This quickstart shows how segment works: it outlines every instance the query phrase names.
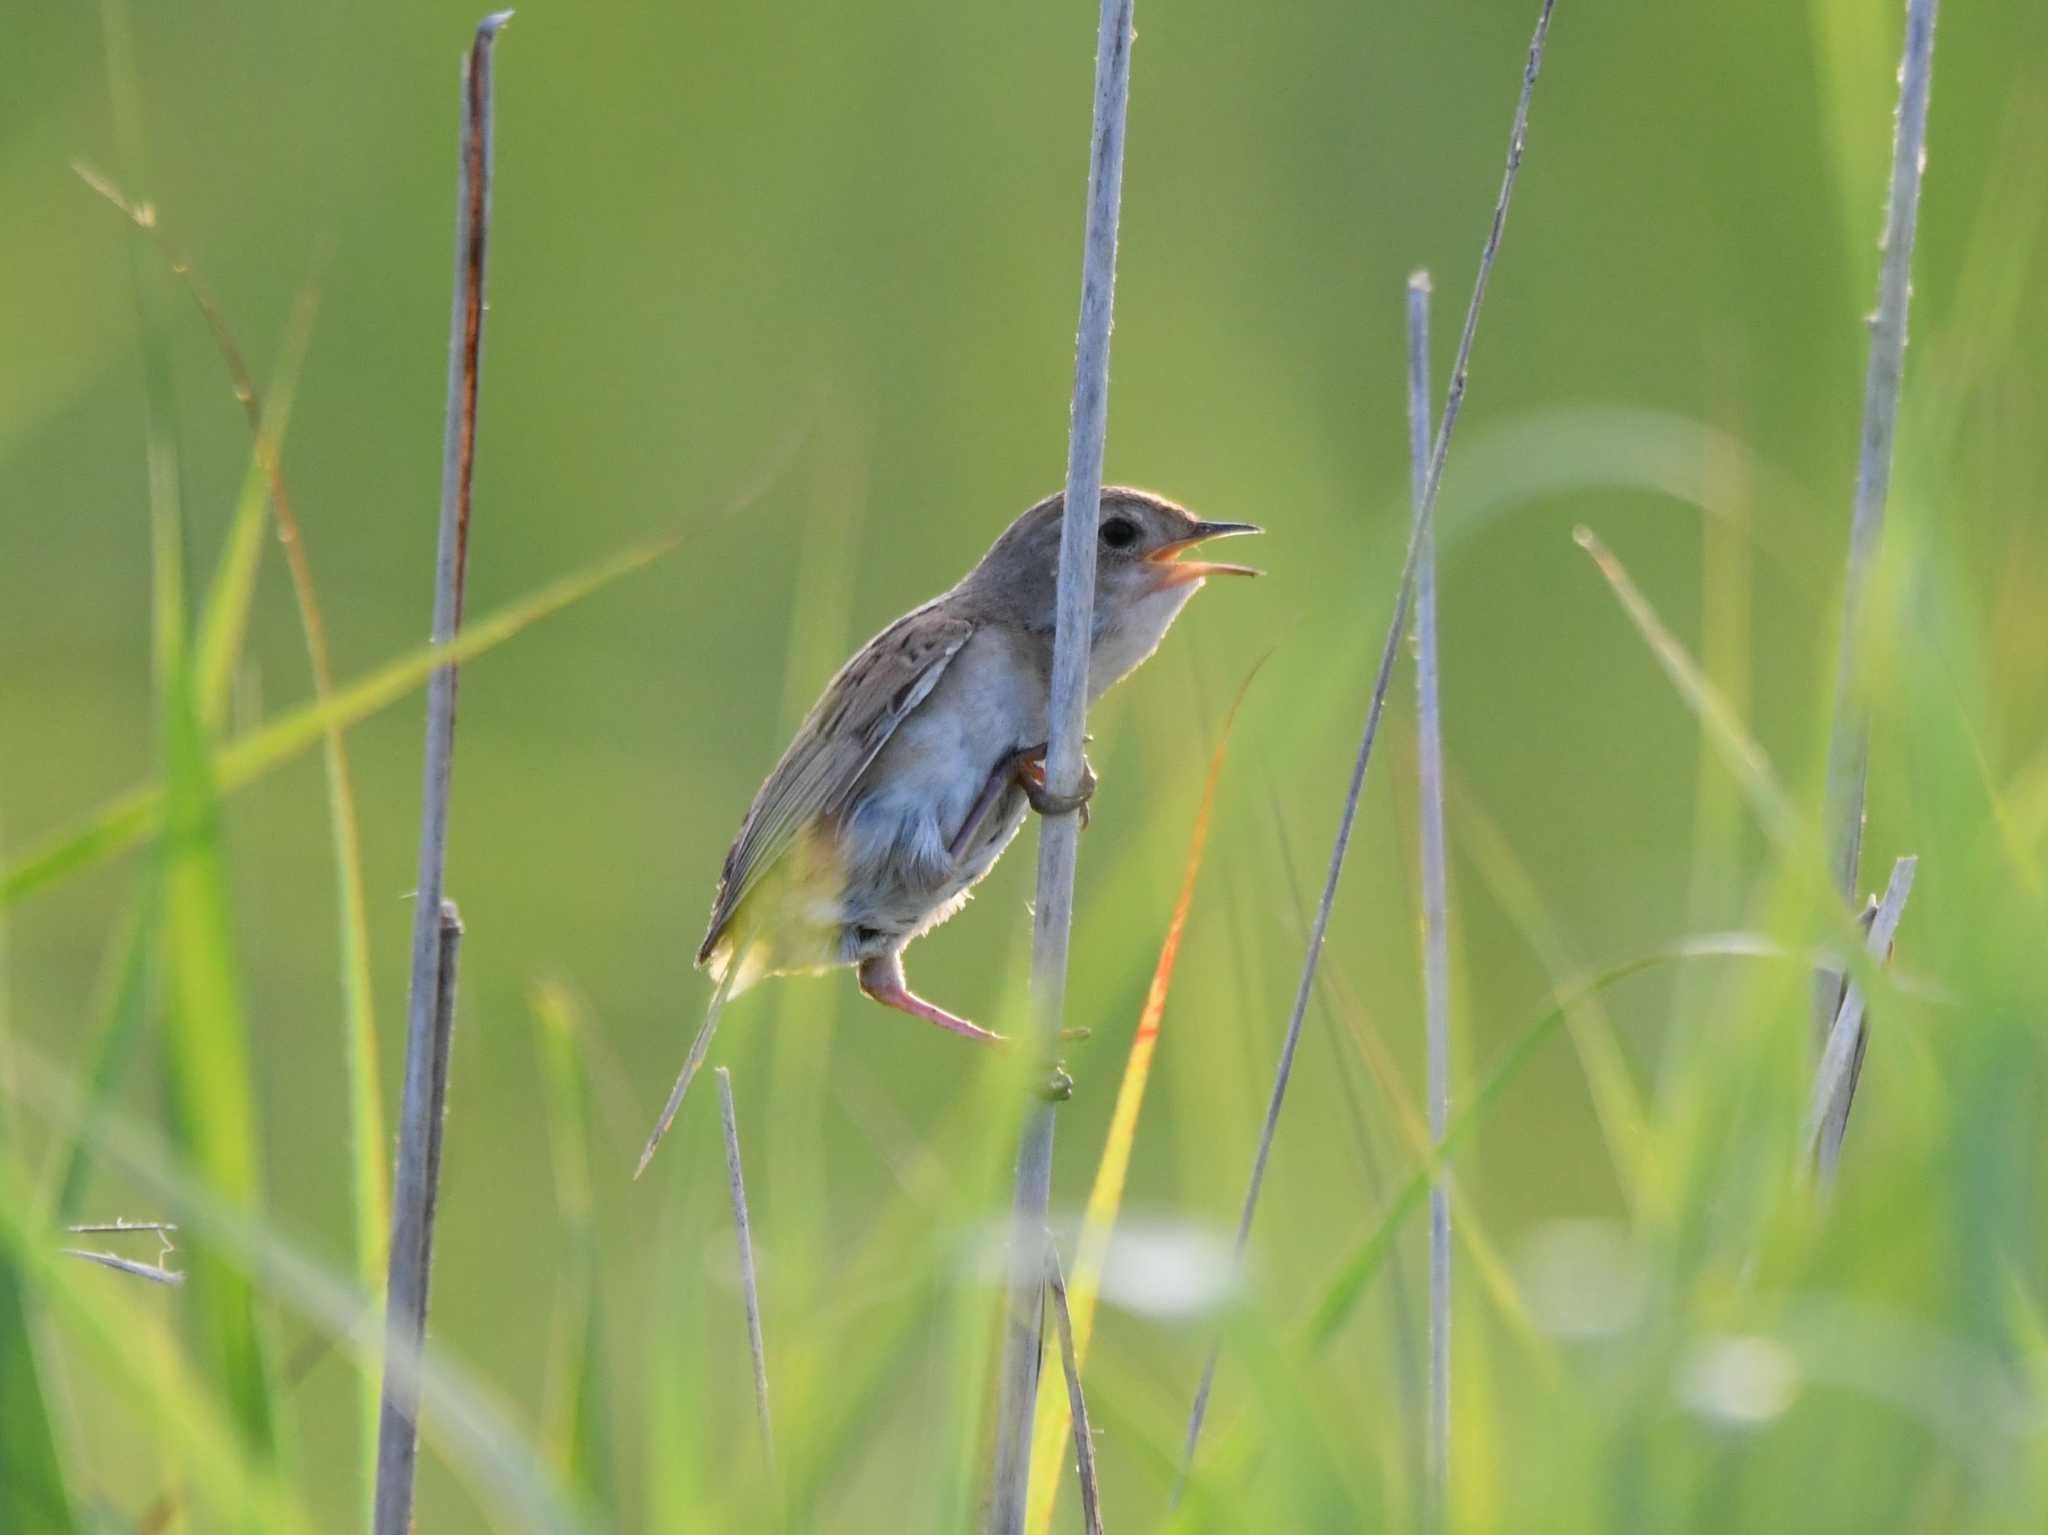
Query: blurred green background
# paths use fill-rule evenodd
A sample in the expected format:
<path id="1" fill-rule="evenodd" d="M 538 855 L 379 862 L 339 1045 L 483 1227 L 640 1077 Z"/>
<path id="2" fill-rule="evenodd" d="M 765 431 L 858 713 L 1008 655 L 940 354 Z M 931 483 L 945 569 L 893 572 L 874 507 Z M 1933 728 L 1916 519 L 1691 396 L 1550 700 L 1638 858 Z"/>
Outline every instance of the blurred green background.
<path id="1" fill-rule="evenodd" d="M 500 48 L 494 242 L 469 612 L 678 528 L 679 551 L 466 668 L 448 883 L 467 921 L 432 1336 L 620 1529 L 765 1528 L 713 1097 L 704 1082 L 647 1180 L 627 1182 L 709 988 L 689 967 L 721 855 L 757 782 L 832 669 L 867 634 L 956 578 L 1065 465 L 1095 8 L 1056 5 L 524 6 Z M 1461 1159 L 1456 1523 L 1461 1528 L 2040 1529 L 2048 1170 L 2039 1144 L 2048 811 L 2048 12 L 2030 0 L 1951 8 L 1937 57 L 1889 560 L 1881 585 L 1868 876 L 1924 856 L 1900 962 L 1926 983 L 1880 1010 L 1844 1187 L 1824 1224 L 1796 1185 L 1807 983 L 1798 967 L 1706 962 L 1628 982 L 1529 1061 Z M 1705 931 L 1821 932 L 1796 849 L 1774 846 L 1570 533 L 1592 526 L 1711 670 L 1802 806 L 1818 803 L 1901 8 L 1846 0 L 1704 6 L 1562 2 L 1445 488 L 1444 678 L 1460 1092 L 1563 974 Z M 1108 469 L 1216 517 L 1264 523 L 1267 577 L 1202 595 L 1154 661 L 1097 710 L 1054 1205 L 1072 1214 L 1086 1190 L 1180 871 L 1205 764 L 1233 691 L 1269 651 L 1240 716 L 1145 1119 L 1129 1207 L 1228 1241 L 1391 605 L 1406 499 L 1402 286 L 1432 272 L 1440 388 L 1495 191 L 1534 5 L 1141 6 L 1125 187 Z M 0 824 L 10 849 L 158 773 L 137 275 L 155 287 L 175 397 L 189 570 L 210 573 L 248 460 L 249 436 L 204 325 L 155 252 L 72 173 L 75 159 L 156 206 L 266 379 L 297 294 L 316 285 L 317 320 L 284 458 L 340 677 L 423 641 L 439 480 L 459 54 L 475 16 L 446 4 L 18 7 L 0 66 Z M 984 1454 L 988 1297 L 970 1257 L 1007 1195 L 1008 1135 L 958 1041 L 877 1010 L 844 976 L 764 985 L 727 1014 L 793 1524 L 839 1531 L 966 1527 Z M 1356 1529 L 1413 1523 L 1421 1225 L 1318 1357 L 1289 1341 L 1416 1160 L 1391 1092 L 1420 1111 L 1412 682 L 1404 669 L 1376 759 L 1183 1528 Z M 278 1236 L 348 1272 L 352 1237 L 335 893 L 316 752 L 227 805 L 234 947 L 246 992 L 265 1219 Z M 1158 1527 L 1214 1319 L 1108 1308 L 1092 1386 L 1111 1530 Z M 7 1020 L 27 1049 L 82 1077 L 137 858 L 42 889 L 7 912 Z M 44 1338 L 68 1479 L 79 1503 L 134 1529 L 166 1492 L 193 1529 L 195 1474 L 161 1415 L 62 1324 Z M 387 1107 L 396 1107 L 419 789 L 417 696 L 353 731 Z M 1032 841 L 912 956 L 920 989 L 992 1023 L 1021 993 Z M 358 1523 L 357 1385 L 317 1354 L 280 1398 L 285 1481 L 317 1529 Z M 530 990 L 553 979 L 579 997 L 590 1092 L 588 1223 L 562 1195 Z M 310 692 L 291 588 L 267 555 L 237 717 L 249 722 Z M 521 1518 L 429 1426 L 418 1527 L 517 1528 Z M 1619 1142 L 1588 1091 L 1586 1037 L 1612 1042 L 1648 1128 Z M 1724 1338 L 1769 1338 L 1792 1383 L 1718 1399 Z M 84 1266 L 57 1276 L 183 1333 L 179 1296 Z M 132 26 L 142 161 L 119 144 L 106 27 Z M 62 1117 L 13 1111 L 18 1188 L 45 1178 Z M 86 1214 L 147 1218 L 157 1193 L 103 1162 Z M 152 1032 L 121 1103 L 163 1122 Z M 265 1291 L 277 1359 L 313 1330 Z"/>

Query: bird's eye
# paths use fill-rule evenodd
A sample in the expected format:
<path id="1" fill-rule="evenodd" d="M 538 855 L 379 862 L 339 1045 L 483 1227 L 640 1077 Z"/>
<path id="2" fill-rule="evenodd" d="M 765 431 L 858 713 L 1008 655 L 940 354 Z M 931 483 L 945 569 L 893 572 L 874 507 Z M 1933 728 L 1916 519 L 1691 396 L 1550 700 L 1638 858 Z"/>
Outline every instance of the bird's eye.
<path id="1" fill-rule="evenodd" d="M 1139 531 L 1135 523 L 1125 517 L 1117 516 L 1109 519 L 1102 524 L 1100 534 L 1102 543 L 1112 549 L 1128 549 L 1138 541 Z"/>

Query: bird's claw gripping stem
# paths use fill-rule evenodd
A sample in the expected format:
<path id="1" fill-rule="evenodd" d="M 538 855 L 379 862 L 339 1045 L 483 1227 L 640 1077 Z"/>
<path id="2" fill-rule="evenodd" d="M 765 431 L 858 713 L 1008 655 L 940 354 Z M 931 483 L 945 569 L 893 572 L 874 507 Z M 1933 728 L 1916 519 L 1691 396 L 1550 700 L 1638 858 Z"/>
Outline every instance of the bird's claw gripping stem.
<path id="1" fill-rule="evenodd" d="M 1046 785 L 1044 762 L 1047 746 L 1041 745 L 1021 751 L 1012 759 L 1014 779 L 1025 795 L 1032 809 L 1043 817 L 1079 813 L 1083 830 L 1089 825 L 1088 805 L 1098 785 L 1097 777 L 1084 756 L 1080 786 L 1075 794 L 1067 795 L 1053 793 Z"/>

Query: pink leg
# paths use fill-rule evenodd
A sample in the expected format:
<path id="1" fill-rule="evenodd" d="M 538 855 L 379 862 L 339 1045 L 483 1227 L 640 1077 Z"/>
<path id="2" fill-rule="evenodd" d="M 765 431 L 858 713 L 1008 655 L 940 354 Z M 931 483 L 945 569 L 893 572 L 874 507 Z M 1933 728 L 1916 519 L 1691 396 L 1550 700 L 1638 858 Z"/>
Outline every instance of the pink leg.
<path id="1" fill-rule="evenodd" d="M 862 991 L 877 1002 L 970 1039 L 989 1044 L 1007 1043 L 1005 1037 L 952 1014 L 917 996 L 908 989 L 899 954 L 891 953 L 865 960 L 858 969 L 858 981 Z"/>
<path id="2" fill-rule="evenodd" d="M 984 786 L 948 849 L 950 858 L 957 864 L 965 855 L 978 835 L 987 816 L 991 813 L 1014 778 L 1015 771 L 1012 761 L 1008 760 L 998 765 Z"/>

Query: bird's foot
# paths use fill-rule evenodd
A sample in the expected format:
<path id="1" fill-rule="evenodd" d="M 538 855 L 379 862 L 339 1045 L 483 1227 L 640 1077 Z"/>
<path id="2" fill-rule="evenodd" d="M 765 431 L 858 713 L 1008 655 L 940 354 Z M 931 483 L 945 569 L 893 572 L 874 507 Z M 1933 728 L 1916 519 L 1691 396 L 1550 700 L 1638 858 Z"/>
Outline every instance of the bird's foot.
<path id="1" fill-rule="evenodd" d="M 980 1043 L 1006 1047 L 1013 1042 L 1008 1036 L 980 1027 L 943 1009 L 910 992 L 905 982 L 899 954 L 886 954 L 864 961 L 857 971 L 861 991 L 879 1003 Z M 1039 1080 L 1034 1091 L 1047 1102 L 1064 1102 L 1073 1095 L 1074 1081 L 1062 1062 L 1055 1060 L 1046 1067 L 1047 1075 Z M 1058 1037 L 1065 1042 L 1087 1040 L 1093 1031 L 1086 1027 L 1061 1028 Z"/>
<path id="2" fill-rule="evenodd" d="M 1023 791 L 1032 809 L 1043 817 L 1079 813 L 1082 829 L 1086 829 L 1090 821 L 1088 804 L 1100 782 L 1084 756 L 1079 790 L 1071 795 L 1055 794 L 1047 788 L 1044 765 L 1047 747 L 1042 744 L 1016 753 L 1011 760 L 1014 780 Z"/>
<path id="3" fill-rule="evenodd" d="M 877 1002 L 967 1038 L 986 1044 L 1007 1044 L 1006 1037 L 950 1013 L 911 992 L 906 985 L 899 956 L 893 953 L 868 959 L 859 966 L 858 982 L 862 991 Z"/>

